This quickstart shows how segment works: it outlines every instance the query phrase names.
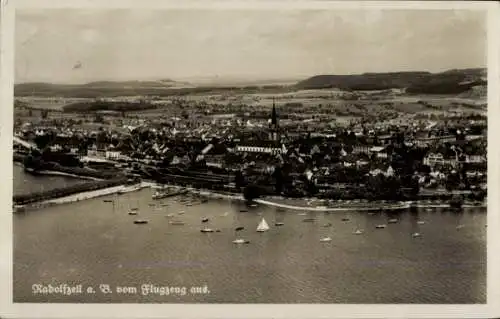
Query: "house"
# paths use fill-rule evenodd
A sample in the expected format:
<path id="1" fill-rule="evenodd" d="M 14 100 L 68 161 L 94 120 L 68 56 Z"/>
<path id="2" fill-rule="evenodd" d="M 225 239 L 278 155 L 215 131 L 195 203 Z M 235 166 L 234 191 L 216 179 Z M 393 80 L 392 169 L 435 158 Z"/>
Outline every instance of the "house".
<path id="1" fill-rule="evenodd" d="M 352 153 L 356 154 L 363 153 L 368 154 L 370 150 L 370 147 L 367 145 L 357 145 L 353 147 L 353 149 Z"/>
<path id="2" fill-rule="evenodd" d="M 283 150 L 283 148 L 266 146 L 253 146 L 239 145 L 237 146 L 236 147 L 236 152 L 260 153 L 275 154 L 280 154 Z"/>
<path id="3" fill-rule="evenodd" d="M 105 151 L 105 158 L 111 160 L 117 160 L 121 158 L 121 152 L 117 151 L 113 151 L 109 150 L 111 151 Z"/>
<path id="4" fill-rule="evenodd" d="M 370 149 L 370 153 L 375 153 L 378 158 L 387 158 L 388 156 L 387 152 L 385 152 L 385 147 L 379 146 L 375 146 L 371 148 Z"/>
<path id="5" fill-rule="evenodd" d="M 433 167 L 437 165 L 438 164 L 444 164 L 445 162 L 443 155 L 440 153 L 429 153 L 429 154 L 425 156 L 423 160 L 423 164 L 428 166 Z"/>
<path id="6" fill-rule="evenodd" d="M 56 152 L 62 150 L 62 148 L 59 144 L 55 144 L 55 145 L 50 146 L 50 150 L 53 152 Z"/>
<path id="7" fill-rule="evenodd" d="M 487 161 L 485 156 L 481 155 L 466 155 L 465 158 L 465 162 L 468 163 L 484 163 Z"/>

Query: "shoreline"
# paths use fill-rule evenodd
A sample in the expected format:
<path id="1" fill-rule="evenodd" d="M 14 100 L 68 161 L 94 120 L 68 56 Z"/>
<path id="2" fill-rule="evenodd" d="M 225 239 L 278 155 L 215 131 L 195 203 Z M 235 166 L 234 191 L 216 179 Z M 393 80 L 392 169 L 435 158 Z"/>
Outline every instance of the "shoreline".
<path id="1" fill-rule="evenodd" d="M 408 209 L 412 207 L 425 208 L 450 208 L 449 204 L 426 203 L 420 202 L 404 202 L 388 203 L 384 201 L 365 203 L 358 201 L 338 201 L 336 207 L 321 206 L 309 207 L 311 201 L 325 202 L 325 200 L 319 200 L 315 198 L 289 199 L 278 196 L 271 196 L 253 200 L 254 202 L 263 205 L 294 210 L 324 212 L 357 211 L 399 210 Z M 30 209 L 36 209 L 54 205 L 65 204 L 86 200 L 113 194 L 120 194 L 139 191 L 144 188 L 155 188 L 161 184 L 147 181 L 143 181 L 133 185 L 120 185 L 98 190 L 84 192 L 58 198 L 51 199 L 25 205 L 14 205 L 14 212 Z M 183 190 L 187 190 L 191 194 L 196 194 L 206 198 L 245 201 L 243 195 L 229 194 L 220 193 L 207 190 L 168 184 L 162 184 L 162 186 Z M 479 207 L 484 208 L 488 206 L 485 202 L 479 205 L 463 204 L 462 208 L 470 208 Z M 291 202 L 299 201 L 299 205 L 295 205 Z M 346 206 L 353 202 L 354 205 Z"/>
<path id="2" fill-rule="evenodd" d="M 87 176 L 73 174 L 56 171 L 44 170 L 40 170 L 42 171 L 37 171 L 38 176 L 39 175 L 52 176 L 58 176 L 69 177 L 87 180 L 102 181 L 106 180 L 104 179 L 103 179 Z"/>
<path id="3" fill-rule="evenodd" d="M 42 208 L 55 205 L 65 204 L 77 202 L 81 201 L 105 196 L 115 194 L 133 192 L 137 191 L 148 186 L 141 183 L 136 184 L 128 186 L 129 185 L 120 185 L 97 190 L 83 192 L 74 194 L 67 196 L 41 201 L 24 205 L 14 205 L 13 210 L 15 212 Z"/>

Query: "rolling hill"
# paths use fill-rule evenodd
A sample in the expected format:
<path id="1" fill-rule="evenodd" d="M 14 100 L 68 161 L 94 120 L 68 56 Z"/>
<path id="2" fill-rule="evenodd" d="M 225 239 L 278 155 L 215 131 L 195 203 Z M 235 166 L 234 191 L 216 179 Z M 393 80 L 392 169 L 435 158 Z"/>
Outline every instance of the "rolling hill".
<path id="1" fill-rule="evenodd" d="M 486 84 L 486 69 L 455 69 L 439 73 L 421 72 L 402 72 L 380 73 L 368 73 L 353 75 L 317 75 L 299 82 L 294 86 L 298 89 L 313 89 L 336 88 L 347 90 L 381 90 L 395 88 L 406 89 L 407 93 L 449 94 L 456 94 L 464 92 L 475 86 Z"/>

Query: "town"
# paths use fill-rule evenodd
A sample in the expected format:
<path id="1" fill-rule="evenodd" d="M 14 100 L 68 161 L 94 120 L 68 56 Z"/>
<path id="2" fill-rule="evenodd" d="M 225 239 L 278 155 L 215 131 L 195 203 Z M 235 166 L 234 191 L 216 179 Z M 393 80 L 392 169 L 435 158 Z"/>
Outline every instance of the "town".
<path id="1" fill-rule="evenodd" d="M 387 200 L 450 199 L 481 201 L 486 197 L 487 171 L 486 148 L 487 126 L 485 105 L 452 101 L 445 107 L 430 100 L 415 98 L 411 102 L 404 101 L 406 95 L 396 90 L 369 92 L 349 92 L 337 90 L 308 90 L 288 93 L 243 94 L 228 92 L 218 94 L 168 97 L 133 96 L 86 99 L 20 97 L 16 99 L 14 133 L 14 159 L 32 173 L 54 171 L 107 180 L 101 185 L 109 185 L 109 181 L 145 179 L 161 183 L 179 185 L 232 193 L 243 193 L 248 198 L 270 195 L 300 198 Z M 340 108 L 327 103 L 332 100 L 343 102 Z M 428 110 L 419 112 L 405 111 L 410 107 Z"/>

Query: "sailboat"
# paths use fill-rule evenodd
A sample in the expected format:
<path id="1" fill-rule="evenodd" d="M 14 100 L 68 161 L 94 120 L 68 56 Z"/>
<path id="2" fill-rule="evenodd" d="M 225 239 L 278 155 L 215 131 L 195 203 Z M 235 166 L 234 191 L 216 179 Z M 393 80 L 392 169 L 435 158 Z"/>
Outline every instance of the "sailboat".
<path id="1" fill-rule="evenodd" d="M 263 217 L 257 228 L 257 232 L 264 232 L 269 230 L 270 228 L 268 224 L 267 223 Z"/>

